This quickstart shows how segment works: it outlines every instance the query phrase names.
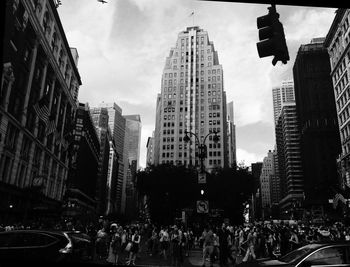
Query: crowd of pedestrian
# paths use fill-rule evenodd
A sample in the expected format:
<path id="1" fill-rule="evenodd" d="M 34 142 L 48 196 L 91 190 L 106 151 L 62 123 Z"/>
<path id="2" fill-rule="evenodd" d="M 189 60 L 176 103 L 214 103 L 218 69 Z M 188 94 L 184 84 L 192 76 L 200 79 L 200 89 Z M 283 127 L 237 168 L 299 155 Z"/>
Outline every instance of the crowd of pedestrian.
<path id="1" fill-rule="evenodd" d="M 307 244 L 323 241 L 350 241 L 350 227 L 340 223 L 336 223 L 330 226 L 321 226 L 298 224 L 275 223 L 271 222 L 265 223 L 256 223 L 236 226 L 225 223 L 217 225 L 208 225 L 201 227 L 193 225 L 189 227 L 183 224 L 160 226 L 154 224 L 146 223 L 121 224 L 117 222 L 110 222 L 101 218 L 98 223 L 83 224 L 78 221 L 62 221 L 50 226 L 56 230 L 74 230 L 82 232 L 89 236 L 91 241 L 91 247 L 90 254 L 91 260 L 107 262 L 114 265 L 121 263 L 134 266 L 139 257 L 140 250 L 144 252 L 142 257 L 152 257 L 168 261 L 174 266 L 182 266 L 186 257 L 188 257 L 193 249 L 202 250 L 202 267 L 207 263 L 211 266 L 215 263 L 226 266 L 261 258 L 275 258 Z M 0 224 L 0 231 L 9 231 L 21 229 L 46 229 L 49 225 L 42 222 L 38 222 L 28 225 L 19 224 L 6 225 Z"/>

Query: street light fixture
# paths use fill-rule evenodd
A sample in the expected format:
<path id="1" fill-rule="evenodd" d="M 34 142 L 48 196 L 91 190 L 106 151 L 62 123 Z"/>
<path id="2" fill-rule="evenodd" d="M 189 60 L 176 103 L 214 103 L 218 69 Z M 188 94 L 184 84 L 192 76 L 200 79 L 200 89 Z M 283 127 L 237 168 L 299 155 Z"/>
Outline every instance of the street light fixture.
<path id="1" fill-rule="evenodd" d="M 200 160 L 201 164 L 201 168 L 200 169 L 202 174 L 204 171 L 204 159 L 207 158 L 207 147 L 205 144 L 205 142 L 208 136 L 213 135 L 214 135 L 213 140 L 216 143 L 220 142 L 219 141 L 219 137 L 216 131 L 211 132 L 207 134 L 204 138 L 203 142 L 200 142 L 199 138 L 198 137 L 195 133 L 185 130 L 185 137 L 182 139 L 187 143 L 191 141 L 189 135 L 191 135 L 195 136 L 196 140 L 196 144 L 198 147 L 199 151 L 198 156 Z"/>

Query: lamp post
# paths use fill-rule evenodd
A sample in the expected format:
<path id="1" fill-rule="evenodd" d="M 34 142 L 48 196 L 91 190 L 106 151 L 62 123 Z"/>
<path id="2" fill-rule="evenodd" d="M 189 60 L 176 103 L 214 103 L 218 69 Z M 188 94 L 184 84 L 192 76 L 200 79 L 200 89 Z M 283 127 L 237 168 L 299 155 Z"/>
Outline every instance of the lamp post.
<path id="1" fill-rule="evenodd" d="M 189 135 L 191 135 L 195 136 L 196 140 L 196 144 L 198 147 L 199 151 L 198 156 L 200 160 L 200 172 L 203 173 L 204 173 L 204 159 L 207 158 L 207 147 L 205 144 L 205 142 L 208 136 L 213 135 L 214 135 L 213 140 L 216 144 L 219 140 L 219 136 L 218 136 L 216 131 L 211 132 L 207 134 L 204 138 L 203 142 L 200 142 L 199 138 L 198 137 L 195 133 L 185 130 L 185 137 L 182 139 L 187 143 L 191 141 Z"/>

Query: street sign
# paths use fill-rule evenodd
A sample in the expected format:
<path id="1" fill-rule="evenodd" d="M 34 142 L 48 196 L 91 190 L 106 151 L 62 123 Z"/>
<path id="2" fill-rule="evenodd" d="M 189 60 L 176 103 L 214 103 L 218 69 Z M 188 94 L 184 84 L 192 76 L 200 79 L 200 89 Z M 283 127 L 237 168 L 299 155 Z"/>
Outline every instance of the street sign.
<path id="1" fill-rule="evenodd" d="M 198 183 L 201 184 L 205 184 L 206 182 L 206 174 L 204 171 L 203 173 L 199 172 L 198 175 Z"/>
<path id="2" fill-rule="evenodd" d="M 197 213 L 208 213 L 209 211 L 209 202 L 205 200 L 200 200 L 198 201 L 197 202 Z"/>

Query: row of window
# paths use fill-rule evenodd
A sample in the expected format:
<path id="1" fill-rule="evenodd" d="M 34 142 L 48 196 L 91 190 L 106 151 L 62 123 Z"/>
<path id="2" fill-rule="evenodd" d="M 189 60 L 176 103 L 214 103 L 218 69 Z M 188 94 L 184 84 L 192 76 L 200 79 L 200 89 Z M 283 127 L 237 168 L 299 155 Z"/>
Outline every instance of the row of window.
<path id="1" fill-rule="evenodd" d="M 182 161 L 183 160 L 177 160 L 176 162 L 173 160 L 167 160 L 163 159 L 161 162 L 163 163 L 161 164 L 174 164 L 187 165 L 188 162 L 186 160 Z M 215 166 L 223 164 L 221 163 L 221 159 L 209 159 L 209 165 L 213 165 Z M 164 154 L 163 158 L 173 158 L 173 157 L 172 153 L 168 153 Z M 197 165 L 199 164 L 198 160 L 196 160 L 192 162 L 196 163 L 194 164 Z M 189 162 L 191 162 L 190 160 Z"/>
<path id="2" fill-rule="evenodd" d="M 349 27 L 349 17 L 346 17 L 343 24 L 339 30 L 330 50 L 330 54 L 332 61 L 332 66 L 334 67 L 343 52 L 344 48 L 347 47 L 348 44 L 350 40 L 349 35 L 348 29 Z"/>
<path id="3" fill-rule="evenodd" d="M 341 118 L 344 113 L 343 107 L 348 106 L 350 98 L 350 88 L 348 85 L 345 91 L 337 101 L 337 109 L 338 113 L 341 112 L 339 115 L 340 120 L 342 123 L 342 119 Z M 346 116 L 345 120 L 347 118 Z"/>
<path id="4" fill-rule="evenodd" d="M 177 84 L 177 79 L 173 79 L 175 80 L 164 80 L 164 83 L 163 81 L 164 87 L 165 87 L 169 86 L 168 91 L 171 91 L 171 89 L 175 90 L 177 88 L 175 88 Z M 219 82 L 220 80 L 220 76 L 211 76 L 213 77 L 208 77 L 207 80 L 209 82 L 213 82 L 213 84 L 212 84 L 215 89 L 216 85 L 218 87 L 220 87 L 220 83 L 214 83 L 217 81 Z M 180 79 L 179 83 L 182 85 L 188 86 L 188 79 Z M 198 83 L 200 81 L 202 83 L 206 82 L 204 80 L 204 77 L 201 77 L 199 81 L 199 78 L 196 78 L 196 83 Z M 191 78 L 191 86 L 193 83 L 193 78 Z M 173 86 L 174 84 L 174 88 L 170 88 Z M 165 91 L 167 90 L 165 89 L 164 89 Z M 184 88 L 179 88 L 182 89 Z"/>
<path id="5" fill-rule="evenodd" d="M 71 64 L 75 63 L 70 62 L 67 55 L 68 53 L 65 48 L 64 43 L 60 37 L 59 32 L 55 24 L 55 20 L 50 15 L 48 7 L 46 7 L 42 23 L 43 30 L 44 28 L 45 35 L 48 39 L 49 44 L 53 52 L 53 54 L 57 62 L 67 84 L 70 89 L 74 92 L 77 83 L 72 70 Z M 42 9 L 40 1 L 32 1 L 33 7 L 35 8 L 38 18 L 40 18 Z"/>
<path id="6" fill-rule="evenodd" d="M 34 178 L 38 175 L 39 166 L 34 165 L 36 164 L 35 159 L 33 162 L 33 167 L 31 168 L 31 172 L 28 176 L 28 170 L 29 162 L 21 159 L 18 163 L 16 170 L 16 172 L 14 176 L 11 175 L 14 167 L 14 156 L 7 153 L 2 153 L 0 160 L 0 181 L 7 183 L 10 183 L 16 186 L 23 188 L 29 186 L 33 186 L 29 184 L 32 183 Z M 47 196 L 58 200 L 62 199 L 62 191 L 59 187 L 63 185 L 63 178 L 64 172 L 63 167 L 58 167 L 57 163 L 53 162 L 52 165 L 50 175 L 49 175 L 49 159 L 47 154 L 42 167 L 42 174 L 48 177 L 47 185 Z M 14 180 L 11 180 L 11 177 L 14 177 Z"/>
<path id="7" fill-rule="evenodd" d="M 201 65 L 197 64 L 196 65 L 196 69 L 199 69 L 199 67 L 201 68 L 205 68 L 205 64 L 203 63 L 199 64 Z M 180 69 L 182 70 L 187 69 L 188 69 L 188 64 L 184 65 L 181 65 Z M 174 70 L 178 70 L 178 65 L 173 65 L 172 68 Z M 212 62 L 208 62 L 207 65 L 207 67 L 209 67 L 213 66 Z"/>
<path id="8" fill-rule="evenodd" d="M 214 69 L 210 70 L 211 69 L 207 70 L 208 75 L 215 74 L 220 74 L 221 72 L 221 70 L 219 69 Z M 177 76 L 177 72 L 173 72 L 175 73 L 164 73 L 164 77 L 167 78 L 174 78 L 172 77 L 176 78 Z M 203 75 L 204 75 L 205 71 L 203 70 L 199 71 L 201 72 L 197 71 L 196 72 L 196 76 Z M 180 77 L 184 77 L 185 74 L 186 78 L 188 76 L 188 72 L 180 72 Z M 220 76 L 217 77 L 220 78 Z"/>

